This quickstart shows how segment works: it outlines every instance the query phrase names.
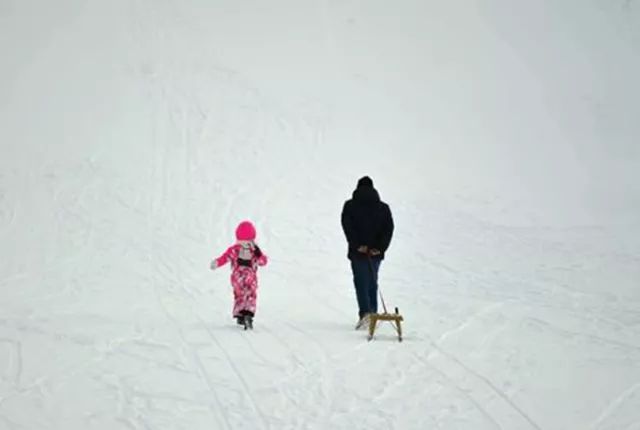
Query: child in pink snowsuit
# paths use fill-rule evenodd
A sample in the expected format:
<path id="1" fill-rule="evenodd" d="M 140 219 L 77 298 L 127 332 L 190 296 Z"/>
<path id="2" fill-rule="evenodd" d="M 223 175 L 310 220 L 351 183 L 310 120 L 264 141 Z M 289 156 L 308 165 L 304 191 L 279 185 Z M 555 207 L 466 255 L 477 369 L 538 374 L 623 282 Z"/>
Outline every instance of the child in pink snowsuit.
<path id="1" fill-rule="evenodd" d="M 256 237 L 256 229 L 250 221 L 243 221 L 238 226 L 235 231 L 237 242 L 226 250 L 222 255 L 211 262 L 211 269 L 214 270 L 230 261 L 232 270 L 230 279 L 234 295 L 233 317 L 241 324 L 245 316 L 254 317 L 256 310 L 256 306 L 258 282 L 257 275 L 258 266 L 263 266 L 267 264 L 267 256 L 261 250 L 254 241 Z"/>

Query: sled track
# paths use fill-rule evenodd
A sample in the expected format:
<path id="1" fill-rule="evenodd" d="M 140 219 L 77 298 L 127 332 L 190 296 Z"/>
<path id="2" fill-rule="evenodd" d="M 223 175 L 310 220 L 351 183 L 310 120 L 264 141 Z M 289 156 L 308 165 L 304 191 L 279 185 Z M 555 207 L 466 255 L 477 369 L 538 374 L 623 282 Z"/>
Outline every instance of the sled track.
<path id="1" fill-rule="evenodd" d="M 218 422 L 218 425 L 222 425 L 227 430 L 233 429 L 225 412 L 225 408 L 220 399 L 218 392 L 215 387 L 198 354 L 194 347 L 187 341 L 183 333 L 180 324 L 174 319 L 166 308 L 158 291 L 158 287 L 154 284 L 154 289 L 158 303 L 165 316 L 175 329 L 184 347 L 190 352 L 192 361 L 198 371 L 201 378 L 205 383 L 214 400 L 215 405 L 209 405 L 209 409 Z"/>
<path id="2" fill-rule="evenodd" d="M 215 343 L 219 350 L 224 356 L 227 363 L 234 373 L 241 384 L 244 393 L 250 401 L 254 410 L 259 418 L 263 429 L 269 429 L 268 422 L 255 399 L 251 391 L 247 382 L 237 367 L 233 359 L 204 321 L 203 321 L 199 315 L 198 318 L 202 326 L 209 335 L 210 339 Z"/>

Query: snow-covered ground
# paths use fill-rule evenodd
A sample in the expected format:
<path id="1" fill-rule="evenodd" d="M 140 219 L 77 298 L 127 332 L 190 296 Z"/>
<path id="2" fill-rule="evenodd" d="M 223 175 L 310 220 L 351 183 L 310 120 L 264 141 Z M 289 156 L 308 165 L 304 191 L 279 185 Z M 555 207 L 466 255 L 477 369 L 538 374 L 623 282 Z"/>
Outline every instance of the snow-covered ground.
<path id="1" fill-rule="evenodd" d="M 367 429 L 640 430 L 640 71 L 640 3 L 634 0 L 478 1 L 145 0 L 85 1 L 0 0 L 0 429 Z M 369 174 L 395 214 L 396 233 L 379 278 L 388 307 L 398 306 L 405 318 L 405 343 L 396 342 L 391 326 L 382 326 L 374 342 L 353 328 L 357 311 L 339 218 L 342 204 L 361 175 Z M 256 330 L 244 333 L 231 320 L 231 292 L 226 271 L 210 272 L 207 263 L 232 243 L 234 226 L 245 217 L 256 221 L 260 244 L 272 261 L 261 272 Z"/>

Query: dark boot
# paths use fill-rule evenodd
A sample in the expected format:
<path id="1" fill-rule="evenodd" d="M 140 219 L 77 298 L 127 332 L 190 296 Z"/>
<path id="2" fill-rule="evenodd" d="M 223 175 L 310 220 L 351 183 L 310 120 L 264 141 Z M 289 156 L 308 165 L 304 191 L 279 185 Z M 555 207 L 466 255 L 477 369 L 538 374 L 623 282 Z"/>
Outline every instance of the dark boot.
<path id="1" fill-rule="evenodd" d="M 240 324 L 244 325 L 245 330 L 249 329 L 253 329 L 253 319 L 254 315 L 252 311 L 245 310 L 241 312 L 242 316 L 242 323 Z"/>

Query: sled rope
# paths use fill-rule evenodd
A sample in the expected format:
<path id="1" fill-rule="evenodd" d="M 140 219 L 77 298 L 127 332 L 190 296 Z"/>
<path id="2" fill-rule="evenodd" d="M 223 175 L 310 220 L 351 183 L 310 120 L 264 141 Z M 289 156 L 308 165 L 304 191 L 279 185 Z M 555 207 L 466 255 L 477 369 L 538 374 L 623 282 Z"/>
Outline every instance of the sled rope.
<path id="1" fill-rule="evenodd" d="M 382 292 L 379 286 L 378 285 L 378 290 L 381 301 L 381 303 L 383 307 L 384 313 L 388 313 L 386 305 L 383 297 Z M 377 284 L 377 280 L 376 278 L 376 282 Z"/>
<path id="2" fill-rule="evenodd" d="M 379 285 L 378 284 L 378 278 L 374 270 L 372 261 L 370 256 L 368 256 L 368 260 L 370 269 L 371 270 L 371 274 L 374 278 L 377 288 L 383 309 L 385 314 L 388 313 L 387 309 L 386 304 Z"/>
<path id="3" fill-rule="evenodd" d="M 384 313 L 380 314 L 376 313 L 370 315 L 368 340 L 372 340 L 378 321 L 388 321 L 395 329 L 398 335 L 398 340 L 402 342 L 402 333 L 401 322 L 404 318 L 400 315 L 397 306 L 395 309 L 395 314 L 389 314 L 384 299 L 382 292 L 378 284 L 378 278 L 373 266 L 372 260 L 370 255 L 367 256 L 372 277 L 374 278 Z"/>

